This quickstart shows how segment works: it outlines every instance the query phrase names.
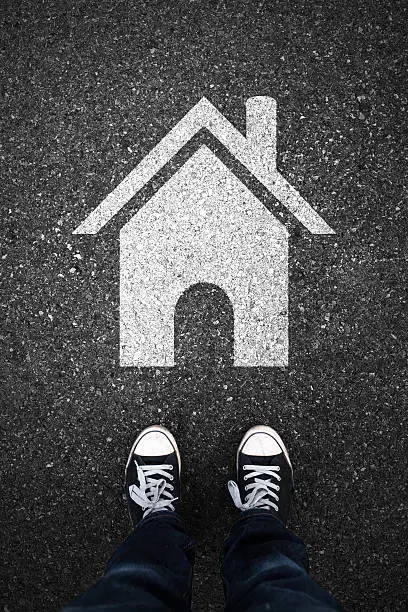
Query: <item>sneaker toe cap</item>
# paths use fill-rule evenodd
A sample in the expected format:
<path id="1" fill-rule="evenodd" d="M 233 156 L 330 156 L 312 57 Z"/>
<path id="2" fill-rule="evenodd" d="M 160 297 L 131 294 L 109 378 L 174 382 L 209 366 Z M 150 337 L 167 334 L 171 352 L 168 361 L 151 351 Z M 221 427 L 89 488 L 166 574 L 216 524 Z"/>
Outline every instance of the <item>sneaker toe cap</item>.
<path id="1" fill-rule="evenodd" d="M 282 449 L 276 440 L 268 434 L 264 433 L 255 433 L 248 438 L 241 450 L 246 455 L 258 456 L 262 457 L 263 456 L 268 457 L 278 455 L 282 453 Z"/>
<path id="2" fill-rule="evenodd" d="M 152 455 L 152 457 L 169 455 L 175 451 L 168 437 L 162 431 L 149 431 L 140 439 L 134 451 L 136 454 L 147 457 Z"/>

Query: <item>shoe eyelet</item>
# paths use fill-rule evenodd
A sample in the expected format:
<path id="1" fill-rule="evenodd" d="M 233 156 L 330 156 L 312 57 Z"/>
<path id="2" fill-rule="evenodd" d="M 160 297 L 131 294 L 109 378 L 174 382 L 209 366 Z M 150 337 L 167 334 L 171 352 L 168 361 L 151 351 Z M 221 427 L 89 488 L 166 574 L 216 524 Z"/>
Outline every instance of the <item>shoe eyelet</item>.
<path id="1" fill-rule="evenodd" d="M 244 489 L 246 492 L 248 489 L 248 485 L 246 485 Z"/>
<path id="2" fill-rule="evenodd" d="M 171 470 L 173 470 L 173 465 L 170 465 L 169 468 Z"/>
<path id="3" fill-rule="evenodd" d="M 244 482 L 245 481 L 247 480 L 247 476 L 245 475 L 243 478 Z"/>
<path id="4" fill-rule="evenodd" d="M 280 471 L 280 467 L 278 466 L 277 465 L 277 470 L 275 471 Z"/>
<path id="5" fill-rule="evenodd" d="M 245 471 L 247 470 L 247 466 L 245 464 L 243 467 L 244 472 Z"/>
<path id="6" fill-rule="evenodd" d="M 174 487 L 171 485 L 169 485 L 169 490 L 172 491 L 174 490 Z"/>
<path id="7" fill-rule="evenodd" d="M 169 475 L 169 478 L 172 482 L 174 479 L 175 478 L 171 475 Z"/>

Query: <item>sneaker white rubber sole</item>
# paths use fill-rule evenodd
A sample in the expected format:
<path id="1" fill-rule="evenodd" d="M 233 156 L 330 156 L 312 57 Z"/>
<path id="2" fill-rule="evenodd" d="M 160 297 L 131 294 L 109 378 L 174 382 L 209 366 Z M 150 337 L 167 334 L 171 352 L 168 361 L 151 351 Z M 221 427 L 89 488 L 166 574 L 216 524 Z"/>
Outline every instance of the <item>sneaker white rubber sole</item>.
<path id="1" fill-rule="evenodd" d="M 264 425 L 259 425 L 253 427 L 246 432 L 241 441 L 238 448 L 237 455 L 237 470 L 238 468 L 238 462 L 239 454 L 249 438 L 253 435 L 257 433 L 262 433 L 270 435 L 278 444 L 282 450 L 288 462 L 290 467 L 293 475 L 293 470 L 291 462 L 289 456 L 288 452 L 281 438 L 277 432 L 272 428 L 268 426 Z"/>
<path id="2" fill-rule="evenodd" d="M 146 428 L 140 433 L 133 444 L 126 464 L 125 471 L 125 475 L 126 477 L 127 470 L 131 462 L 133 457 L 134 451 L 140 440 L 143 436 L 150 432 L 158 431 L 164 434 L 169 440 L 171 444 L 174 448 L 178 461 L 179 467 L 179 471 L 181 474 L 181 459 L 179 450 L 176 441 L 174 437 L 168 429 L 162 426 L 158 425 L 154 425 Z"/>

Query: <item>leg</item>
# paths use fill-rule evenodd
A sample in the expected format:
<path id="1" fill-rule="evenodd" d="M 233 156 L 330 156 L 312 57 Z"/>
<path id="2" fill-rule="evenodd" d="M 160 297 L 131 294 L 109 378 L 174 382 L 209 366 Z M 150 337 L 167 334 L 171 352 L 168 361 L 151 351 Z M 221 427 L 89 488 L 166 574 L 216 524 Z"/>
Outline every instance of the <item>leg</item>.
<path id="1" fill-rule="evenodd" d="M 292 612 L 296 610 L 304 612 L 329 612 L 343 609 L 336 601 L 308 575 L 308 556 L 304 544 L 268 511 L 250 510 L 243 513 L 238 522 L 234 525 L 228 538 L 224 545 L 223 578 L 227 604 L 225 610 L 233 612 L 244 610 L 248 612 L 267 610 L 278 612 Z"/>
<path id="2" fill-rule="evenodd" d="M 226 611 L 231 612 L 257 612 L 269 610 L 277 612 L 292 612 L 296 610 L 303 612 L 329 612 L 342 610 L 340 605 L 308 575 L 308 556 L 304 543 L 286 528 L 293 489 L 293 473 L 288 453 L 279 435 L 271 427 L 259 426 L 249 430 L 242 439 L 237 455 L 237 482 L 229 481 L 228 486 L 235 505 L 241 510 L 241 518 L 233 527 L 225 544 L 222 570 L 226 600 Z"/>
<path id="3" fill-rule="evenodd" d="M 109 612 L 135 612 L 149 610 L 156 612 L 186 612 L 190 609 L 192 577 L 194 557 L 194 542 L 187 533 L 178 513 L 180 502 L 180 458 L 176 443 L 171 433 L 158 425 L 146 429 L 137 438 L 130 453 L 126 469 L 125 491 L 134 530 L 109 561 L 105 575 L 94 587 L 64 608 L 64 612 Z"/>
<path id="4" fill-rule="evenodd" d="M 164 511 L 151 514 L 140 522 L 129 537 L 118 549 L 109 562 L 105 574 L 101 580 L 86 593 L 64 608 L 64 612 L 92 611 L 133 612 L 149 610 L 160 612 L 171 610 L 177 611 L 189 610 L 194 554 L 194 542 L 187 534 L 180 518 L 172 512 Z"/>

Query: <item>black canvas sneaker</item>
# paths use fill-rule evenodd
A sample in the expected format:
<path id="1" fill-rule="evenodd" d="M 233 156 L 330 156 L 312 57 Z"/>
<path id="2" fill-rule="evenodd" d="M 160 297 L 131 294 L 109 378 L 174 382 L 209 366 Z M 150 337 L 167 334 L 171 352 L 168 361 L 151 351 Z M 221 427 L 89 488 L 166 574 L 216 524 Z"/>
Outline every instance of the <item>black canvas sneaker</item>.
<path id="1" fill-rule="evenodd" d="M 130 452 L 125 472 L 125 491 L 131 520 L 134 527 L 141 519 L 158 510 L 165 510 L 178 513 L 180 501 L 180 477 L 181 463 L 179 451 L 175 440 L 171 433 L 165 428 L 157 425 L 144 429 L 137 438 Z"/>
<path id="2" fill-rule="evenodd" d="M 285 525 L 288 519 L 293 489 L 293 472 L 288 453 L 279 435 L 269 426 L 256 426 L 247 431 L 240 443 L 237 454 L 237 483 L 232 480 L 228 482 L 228 488 L 235 506 L 242 511 L 260 509 L 269 511 Z"/>

